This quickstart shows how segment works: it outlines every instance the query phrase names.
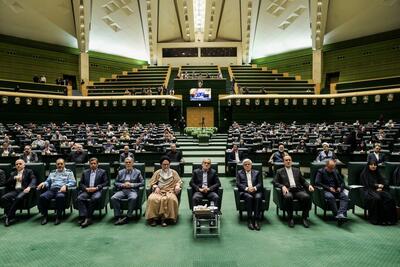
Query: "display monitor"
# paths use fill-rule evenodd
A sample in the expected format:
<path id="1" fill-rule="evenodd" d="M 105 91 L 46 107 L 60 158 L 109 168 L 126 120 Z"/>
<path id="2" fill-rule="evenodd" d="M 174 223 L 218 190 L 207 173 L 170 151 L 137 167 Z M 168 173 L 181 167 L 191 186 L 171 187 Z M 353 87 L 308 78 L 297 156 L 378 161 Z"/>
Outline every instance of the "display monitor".
<path id="1" fill-rule="evenodd" d="M 191 89 L 190 90 L 190 101 L 211 101 L 211 88 L 193 88 Z"/>

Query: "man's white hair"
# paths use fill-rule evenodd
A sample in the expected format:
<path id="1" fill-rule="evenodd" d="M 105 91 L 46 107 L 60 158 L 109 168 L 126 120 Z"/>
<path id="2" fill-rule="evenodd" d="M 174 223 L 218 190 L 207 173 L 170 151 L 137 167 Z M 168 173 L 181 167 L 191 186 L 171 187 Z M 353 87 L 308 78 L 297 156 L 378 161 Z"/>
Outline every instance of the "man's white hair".
<path id="1" fill-rule="evenodd" d="M 253 162 L 249 159 L 247 158 L 243 160 L 243 164 L 245 164 L 246 162 L 250 162 L 248 163 L 253 164 Z"/>

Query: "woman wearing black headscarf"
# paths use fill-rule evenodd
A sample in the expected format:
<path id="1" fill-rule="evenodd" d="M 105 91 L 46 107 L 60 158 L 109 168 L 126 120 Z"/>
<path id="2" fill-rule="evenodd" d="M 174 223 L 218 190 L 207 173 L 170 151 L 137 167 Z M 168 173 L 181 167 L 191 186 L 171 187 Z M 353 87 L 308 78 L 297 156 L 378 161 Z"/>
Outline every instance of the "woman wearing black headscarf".
<path id="1" fill-rule="evenodd" d="M 367 203 L 369 219 L 372 224 L 386 224 L 391 225 L 397 223 L 397 216 L 396 211 L 395 202 L 391 196 L 387 191 L 386 193 L 387 186 L 385 183 L 383 178 L 377 169 L 377 161 L 369 161 L 366 167 L 362 172 L 360 177 L 361 183 L 364 187 L 364 196 Z"/>

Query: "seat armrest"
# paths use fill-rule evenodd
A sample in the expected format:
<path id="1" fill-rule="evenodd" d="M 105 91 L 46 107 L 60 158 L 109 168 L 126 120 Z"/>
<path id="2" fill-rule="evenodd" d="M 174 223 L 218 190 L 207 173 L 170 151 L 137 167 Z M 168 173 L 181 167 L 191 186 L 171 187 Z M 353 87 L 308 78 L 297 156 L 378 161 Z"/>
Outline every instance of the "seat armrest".
<path id="1" fill-rule="evenodd" d="M 234 195 L 235 199 L 236 209 L 239 210 L 240 204 L 240 196 L 238 187 L 234 187 L 233 189 L 234 191 Z"/>
<path id="2" fill-rule="evenodd" d="M 6 187 L 5 186 L 1 186 L 0 189 L 0 197 L 4 195 L 6 192 Z"/>

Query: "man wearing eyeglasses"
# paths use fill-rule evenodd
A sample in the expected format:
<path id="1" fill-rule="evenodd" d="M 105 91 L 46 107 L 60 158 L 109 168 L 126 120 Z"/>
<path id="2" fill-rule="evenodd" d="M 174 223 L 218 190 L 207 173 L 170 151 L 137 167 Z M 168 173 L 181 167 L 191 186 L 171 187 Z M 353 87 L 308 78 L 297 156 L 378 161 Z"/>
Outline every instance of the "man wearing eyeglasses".
<path id="1" fill-rule="evenodd" d="M 261 227 L 259 221 L 261 216 L 260 212 L 262 203 L 263 189 L 261 179 L 260 172 L 252 169 L 252 161 L 249 159 L 243 159 L 243 169 L 237 172 L 236 183 L 240 194 L 240 198 L 244 200 L 246 207 L 248 219 L 248 228 L 251 230 L 255 230 L 259 231 Z"/>
<path id="2" fill-rule="evenodd" d="M 218 189 L 221 185 L 220 181 L 217 174 L 216 170 L 211 168 L 211 159 L 203 159 L 202 163 L 202 167 L 197 169 L 193 171 L 192 178 L 189 185 L 193 188 L 194 193 L 192 198 L 194 206 L 202 204 L 202 199 L 207 199 L 211 202 L 214 202 L 215 207 L 220 207 L 220 198 L 218 194 Z"/>
<path id="3" fill-rule="evenodd" d="M 49 205 L 52 199 L 56 199 L 56 219 L 54 224 L 57 225 L 61 223 L 62 214 L 65 209 L 65 201 L 66 195 L 68 188 L 72 187 L 76 185 L 76 181 L 73 172 L 70 170 L 65 168 L 65 164 L 64 159 L 60 158 L 56 160 L 56 170 L 52 171 L 49 175 L 45 182 L 40 183 L 37 188 L 40 190 L 41 189 L 47 188 L 47 191 L 41 194 L 39 198 L 39 202 L 38 206 L 41 213 L 43 217 L 41 223 L 43 225 L 47 224 L 48 220 L 48 211 Z"/>
<path id="4" fill-rule="evenodd" d="M 15 168 L 16 170 L 11 173 L 9 178 L 6 182 L 6 186 L 8 191 L 1 199 L 1 205 L 5 210 L 5 220 L 4 222 L 5 226 L 9 226 L 15 222 L 15 214 L 19 204 L 24 200 L 31 190 L 32 187 L 33 189 L 36 185 L 36 178 L 32 170 L 25 168 L 25 163 L 22 159 L 18 159 L 15 163 Z"/>
<path id="5" fill-rule="evenodd" d="M 131 219 L 133 215 L 133 211 L 137 201 L 141 201 L 138 198 L 138 192 L 140 187 L 144 186 L 144 180 L 140 170 L 134 168 L 134 159 L 128 156 L 125 160 L 125 168 L 119 171 L 116 179 L 114 184 L 117 190 L 115 194 L 111 198 L 111 203 L 114 210 L 115 225 L 121 225 L 127 223 Z M 122 215 L 121 206 L 121 200 L 127 199 L 128 203 L 128 209 L 126 217 Z"/>

